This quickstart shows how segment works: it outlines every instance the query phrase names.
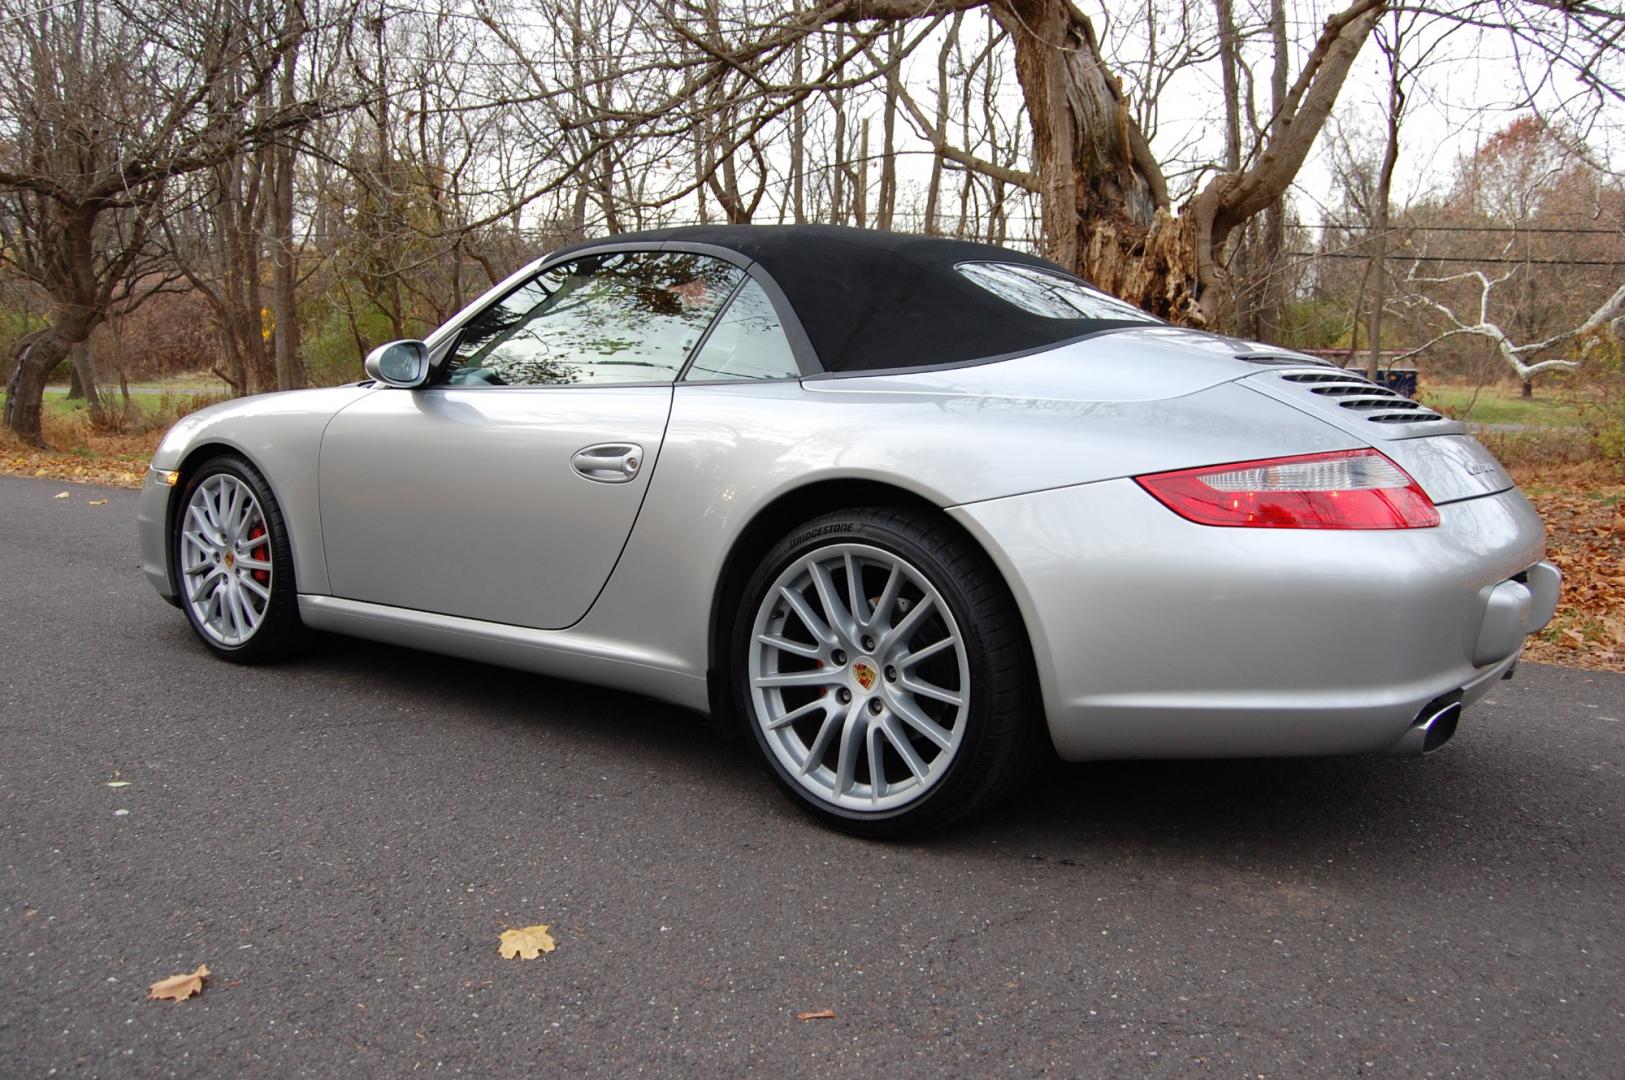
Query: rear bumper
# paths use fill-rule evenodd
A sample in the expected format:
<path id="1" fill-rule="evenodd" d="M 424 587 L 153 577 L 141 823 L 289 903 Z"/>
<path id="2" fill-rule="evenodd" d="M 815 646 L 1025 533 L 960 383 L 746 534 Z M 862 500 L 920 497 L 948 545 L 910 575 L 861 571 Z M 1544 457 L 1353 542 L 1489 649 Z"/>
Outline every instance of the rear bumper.
<path id="1" fill-rule="evenodd" d="M 951 512 L 985 545 L 1009 582 L 1028 626 L 1053 741 L 1063 758 L 1290 756 L 1383 752 L 1402 738 L 1425 704 L 1458 689 L 1470 703 L 1516 662 L 1525 635 L 1543 627 L 1555 609 L 1559 575 L 1543 558 L 1543 526 L 1531 506 L 1516 490 L 1442 506 L 1438 528 L 1388 531 L 1317 531 L 1209 528 L 1182 520 L 1159 505 L 1128 479 L 960 506 Z"/>

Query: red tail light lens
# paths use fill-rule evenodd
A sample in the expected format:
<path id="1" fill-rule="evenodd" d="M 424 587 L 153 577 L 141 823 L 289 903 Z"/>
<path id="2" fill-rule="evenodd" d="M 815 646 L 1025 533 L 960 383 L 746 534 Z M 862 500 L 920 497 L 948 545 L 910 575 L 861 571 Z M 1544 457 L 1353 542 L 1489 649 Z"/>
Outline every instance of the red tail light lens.
<path id="1" fill-rule="evenodd" d="M 1210 526 L 1314 529 L 1396 529 L 1436 527 L 1440 522 L 1438 511 L 1413 478 L 1391 460 L 1373 448 L 1240 462 L 1135 477 L 1142 487 L 1175 513 L 1194 522 Z"/>

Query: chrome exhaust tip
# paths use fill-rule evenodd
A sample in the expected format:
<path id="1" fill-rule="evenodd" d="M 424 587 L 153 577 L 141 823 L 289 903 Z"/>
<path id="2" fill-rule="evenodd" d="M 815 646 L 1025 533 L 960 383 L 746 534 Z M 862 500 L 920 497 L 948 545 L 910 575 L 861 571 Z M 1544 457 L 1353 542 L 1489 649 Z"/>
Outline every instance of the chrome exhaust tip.
<path id="1" fill-rule="evenodd" d="M 1398 740 L 1384 752 L 1385 756 L 1420 756 L 1430 754 L 1442 748 L 1455 734 L 1462 714 L 1461 693 L 1457 691 L 1432 701 L 1421 710 L 1412 724 Z"/>

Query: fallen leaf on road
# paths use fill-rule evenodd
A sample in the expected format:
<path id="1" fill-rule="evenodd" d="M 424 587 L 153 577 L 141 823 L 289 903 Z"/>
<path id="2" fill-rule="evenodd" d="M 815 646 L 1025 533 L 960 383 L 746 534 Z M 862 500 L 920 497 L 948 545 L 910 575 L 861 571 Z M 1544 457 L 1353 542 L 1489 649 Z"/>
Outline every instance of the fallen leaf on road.
<path id="1" fill-rule="evenodd" d="M 549 924 L 539 924 L 519 929 L 510 929 L 502 932 L 499 953 L 504 958 L 536 959 L 542 952 L 555 951 L 556 944 L 548 932 Z"/>
<path id="2" fill-rule="evenodd" d="M 824 1009 L 813 1011 L 805 1011 L 797 1014 L 797 1019 L 801 1021 L 832 1019 L 836 1019 L 836 1013 L 831 1009 Z"/>
<path id="3" fill-rule="evenodd" d="M 149 989 L 149 999 L 180 1001 L 201 993 L 204 979 L 211 974 L 206 965 L 200 965 L 195 971 L 189 974 L 175 975 L 152 984 Z"/>
<path id="4" fill-rule="evenodd" d="M 109 500 L 105 499 L 91 500 L 87 502 L 87 505 L 92 506 L 106 505 Z"/>
<path id="5" fill-rule="evenodd" d="M 52 496 L 56 499 L 70 499 L 71 493 L 67 491 L 64 491 Z"/>

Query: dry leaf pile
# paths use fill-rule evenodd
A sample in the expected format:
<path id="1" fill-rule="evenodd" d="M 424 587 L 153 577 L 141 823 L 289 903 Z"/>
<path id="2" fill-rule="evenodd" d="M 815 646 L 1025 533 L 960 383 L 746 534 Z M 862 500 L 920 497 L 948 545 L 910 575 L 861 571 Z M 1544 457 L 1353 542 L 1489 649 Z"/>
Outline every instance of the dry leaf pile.
<path id="1" fill-rule="evenodd" d="M 127 447 L 115 453 L 78 453 L 18 447 L 15 443 L 0 444 L 0 473 L 14 475 L 48 478 L 114 487 L 139 488 L 143 482 L 148 462 L 158 440 L 155 435 L 146 448 L 137 447 L 133 454 Z M 133 436 L 106 440 L 112 442 L 129 443 Z"/>
<path id="2" fill-rule="evenodd" d="M 1531 660 L 1590 668 L 1625 671 L 1625 482 L 1582 466 L 1570 469 L 1531 471 L 1516 478 L 1548 525 L 1548 557 L 1564 572 L 1564 582 L 1557 615 L 1548 629 L 1530 641 L 1525 654 Z"/>

